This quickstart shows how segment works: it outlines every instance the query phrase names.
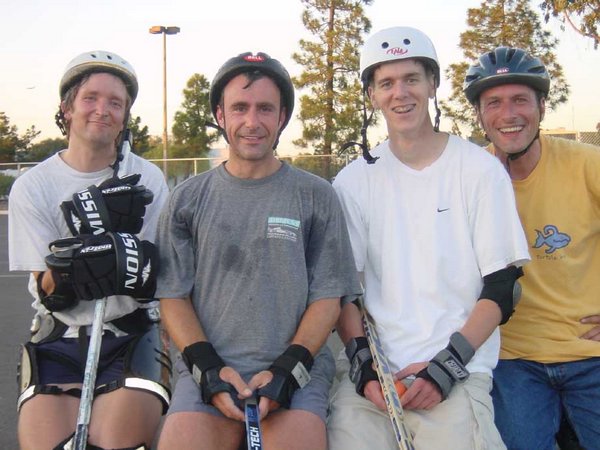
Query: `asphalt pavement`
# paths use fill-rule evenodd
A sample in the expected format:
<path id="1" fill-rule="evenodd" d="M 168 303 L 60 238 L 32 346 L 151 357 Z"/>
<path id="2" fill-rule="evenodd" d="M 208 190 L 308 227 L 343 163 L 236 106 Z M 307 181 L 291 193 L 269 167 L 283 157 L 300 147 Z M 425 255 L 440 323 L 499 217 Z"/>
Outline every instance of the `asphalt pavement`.
<path id="1" fill-rule="evenodd" d="M 29 333 L 29 325 L 34 312 L 31 306 L 31 297 L 27 291 L 27 273 L 10 273 L 8 269 L 8 217 L 3 210 L 0 214 L 0 327 L 2 344 L 0 350 L 0 450 L 18 450 L 16 434 L 17 421 L 16 406 L 17 391 L 16 372 L 19 355 L 19 345 L 27 340 Z"/>

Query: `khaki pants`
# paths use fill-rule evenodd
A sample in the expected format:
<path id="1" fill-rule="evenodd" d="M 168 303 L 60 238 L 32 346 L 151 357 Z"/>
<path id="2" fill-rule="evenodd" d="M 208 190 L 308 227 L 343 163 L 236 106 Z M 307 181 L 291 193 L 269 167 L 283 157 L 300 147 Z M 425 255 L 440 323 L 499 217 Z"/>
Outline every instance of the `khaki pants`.
<path id="1" fill-rule="evenodd" d="M 417 450 L 502 450 L 506 449 L 494 424 L 492 400 L 489 393 L 491 389 L 491 377 L 481 373 L 473 373 L 465 383 L 455 385 L 448 398 L 431 410 L 404 411 L 405 420 L 414 437 L 414 444 Z M 369 401 L 357 394 L 346 373 L 331 399 L 330 411 L 327 425 L 329 450 L 397 450 L 398 448 L 387 412 L 379 410 Z"/>

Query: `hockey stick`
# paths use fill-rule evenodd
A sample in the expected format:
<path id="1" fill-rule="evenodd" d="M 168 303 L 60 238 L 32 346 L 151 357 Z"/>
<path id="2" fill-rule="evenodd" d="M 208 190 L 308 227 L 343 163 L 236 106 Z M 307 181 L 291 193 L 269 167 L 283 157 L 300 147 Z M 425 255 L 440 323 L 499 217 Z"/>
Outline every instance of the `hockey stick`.
<path id="1" fill-rule="evenodd" d="M 96 299 L 90 339 L 89 343 L 81 395 L 74 439 L 74 450 L 85 450 L 87 445 L 87 440 L 97 373 L 99 357 L 101 347 L 103 327 L 106 304 L 107 298 Z M 123 156 L 123 151 L 126 145 L 130 146 L 129 137 L 130 139 L 129 131 L 126 127 L 129 119 L 129 114 L 127 114 L 124 123 L 124 128 L 122 132 L 120 144 L 117 149 L 117 157 L 113 167 L 113 177 L 118 177 L 119 164 Z"/>
<path id="2" fill-rule="evenodd" d="M 247 450 L 263 450 L 262 439 L 262 435 L 260 427 L 259 411 L 256 397 L 252 397 L 245 400 L 245 406 L 246 435 L 247 441 Z"/>
<path id="3" fill-rule="evenodd" d="M 386 358 L 373 321 L 364 305 L 362 297 L 360 301 L 364 328 L 372 355 L 379 381 L 381 385 L 388 412 L 392 425 L 399 450 L 415 450 L 411 433 L 404 421 L 403 409 L 393 379 L 393 373 Z"/>
<path id="4" fill-rule="evenodd" d="M 93 321 L 88 351 L 83 382 L 74 441 L 75 445 L 74 450 L 85 450 L 86 446 L 93 398 L 95 386 L 102 335 L 104 318 L 106 303 L 106 298 L 95 300 L 95 305 Z"/>

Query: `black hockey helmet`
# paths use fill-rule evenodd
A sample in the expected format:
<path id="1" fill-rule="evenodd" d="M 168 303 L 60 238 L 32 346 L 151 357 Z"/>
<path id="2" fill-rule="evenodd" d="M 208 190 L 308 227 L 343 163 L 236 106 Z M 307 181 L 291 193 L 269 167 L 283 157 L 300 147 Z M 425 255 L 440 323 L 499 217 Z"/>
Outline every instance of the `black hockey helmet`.
<path id="1" fill-rule="evenodd" d="M 547 96 L 550 85 L 550 77 L 544 64 L 540 59 L 519 48 L 501 46 L 480 56 L 477 62 L 469 67 L 463 85 L 463 90 L 469 102 L 474 105 L 483 91 L 489 88 L 505 84 L 524 84 Z"/>
<path id="2" fill-rule="evenodd" d="M 249 52 L 245 52 L 235 57 L 231 58 L 222 65 L 215 76 L 211 84 L 210 91 L 210 103 L 213 116 L 217 118 L 216 113 L 218 105 L 221 99 L 223 90 L 229 81 L 238 75 L 249 72 L 257 71 L 263 73 L 274 80 L 280 91 L 283 104 L 286 110 L 286 117 L 279 132 L 285 128 L 292 116 L 294 105 L 294 87 L 288 72 L 279 61 L 262 52 L 255 53 Z"/>

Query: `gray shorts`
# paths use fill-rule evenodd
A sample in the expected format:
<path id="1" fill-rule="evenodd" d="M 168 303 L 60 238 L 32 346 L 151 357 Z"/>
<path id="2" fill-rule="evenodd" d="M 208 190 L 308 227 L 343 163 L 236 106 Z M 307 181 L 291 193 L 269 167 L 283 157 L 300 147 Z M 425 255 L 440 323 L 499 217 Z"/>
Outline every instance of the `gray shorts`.
<path id="1" fill-rule="evenodd" d="M 334 374 L 333 364 L 317 364 L 321 356 L 315 362 L 311 373 L 311 381 L 303 388 L 296 391 L 291 402 L 290 409 L 306 410 L 317 415 L 325 423 L 327 413 L 329 392 Z M 179 412 L 206 412 L 218 416 L 224 417 L 220 411 L 211 405 L 206 404 L 201 400 L 200 390 L 183 361 L 178 357 L 175 364 L 177 375 L 177 380 L 169 409 L 167 415 Z"/>

